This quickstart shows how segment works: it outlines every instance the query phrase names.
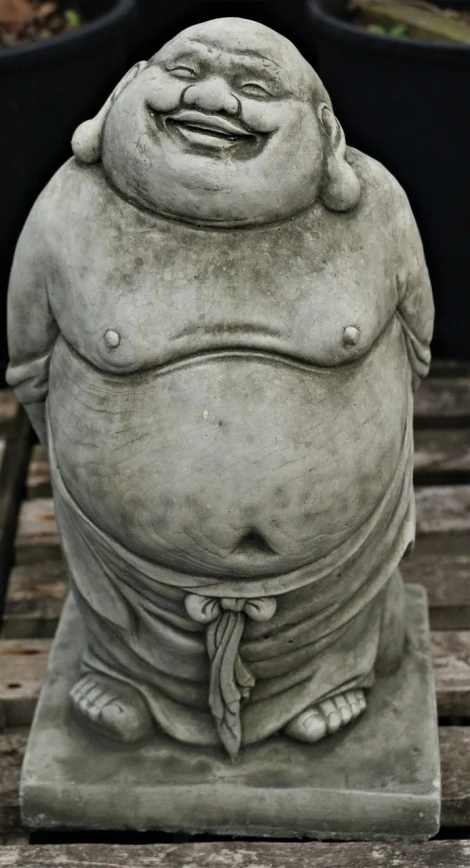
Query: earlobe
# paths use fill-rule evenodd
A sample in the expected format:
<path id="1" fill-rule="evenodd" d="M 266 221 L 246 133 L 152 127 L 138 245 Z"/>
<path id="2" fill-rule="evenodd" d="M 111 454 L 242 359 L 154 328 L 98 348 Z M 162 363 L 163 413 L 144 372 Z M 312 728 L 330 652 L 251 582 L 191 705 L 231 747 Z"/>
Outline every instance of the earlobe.
<path id="1" fill-rule="evenodd" d="M 344 212 L 352 209 L 357 205 L 361 194 L 361 189 L 359 179 L 346 159 L 346 144 L 343 130 L 333 113 L 326 103 L 322 103 L 318 108 L 317 114 L 326 138 L 324 170 L 324 176 L 320 196 L 325 207 L 332 211 Z"/>
<path id="2" fill-rule="evenodd" d="M 99 161 L 101 153 L 101 143 L 104 124 L 111 105 L 111 99 L 108 99 L 97 115 L 93 118 L 82 123 L 74 132 L 71 143 L 73 152 L 77 160 L 81 163 L 89 165 Z"/>
<path id="3" fill-rule="evenodd" d="M 72 138 L 72 148 L 74 155 L 79 162 L 88 165 L 99 161 L 101 154 L 101 147 L 103 131 L 106 119 L 113 104 L 124 89 L 147 65 L 147 61 L 140 61 L 132 67 L 118 84 L 108 99 L 95 117 L 82 123 L 75 131 Z"/>

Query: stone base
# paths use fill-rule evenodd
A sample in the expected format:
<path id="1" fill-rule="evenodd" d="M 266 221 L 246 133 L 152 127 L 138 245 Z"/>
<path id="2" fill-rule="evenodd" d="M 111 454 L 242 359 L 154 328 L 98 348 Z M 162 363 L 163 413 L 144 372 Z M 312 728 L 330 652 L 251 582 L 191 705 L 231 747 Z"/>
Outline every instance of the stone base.
<path id="1" fill-rule="evenodd" d="M 75 718 L 68 702 L 68 691 L 77 678 L 83 627 L 74 603 L 70 598 L 65 608 L 51 654 L 49 669 L 37 708 L 22 772 L 21 795 L 23 822 L 32 829 L 147 830 L 202 832 L 217 835 L 261 836 L 356 840 L 427 839 L 439 831 L 440 775 L 435 696 L 430 659 L 426 596 L 421 586 L 407 586 L 408 640 L 406 655 L 398 672 L 379 679 L 369 694 L 367 713 L 347 729 L 315 745 L 305 745 L 278 735 L 259 745 L 245 748 L 236 763 L 227 759 L 222 750 L 186 746 L 159 732 L 151 741 L 133 747 L 117 745 L 84 728 Z"/>

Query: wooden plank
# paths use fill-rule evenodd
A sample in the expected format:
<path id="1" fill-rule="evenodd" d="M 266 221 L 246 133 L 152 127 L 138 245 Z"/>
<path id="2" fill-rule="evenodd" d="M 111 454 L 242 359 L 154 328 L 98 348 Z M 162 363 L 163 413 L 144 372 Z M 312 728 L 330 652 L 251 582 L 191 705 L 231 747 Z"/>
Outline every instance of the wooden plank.
<path id="1" fill-rule="evenodd" d="M 62 559 L 59 542 L 59 536 L 55 517 L 54 506 L 52 498 L 39 498 L 29 501 L 24 501 L 21 505 L 18 520 L 18 525 L 15 543 L 15 565 L 35 564 L 42 561 L 57 561 Z"/>
<path id="2" fill-rule="evenodd" d="M 421 844 L 346 843 L 296 842 L 235 842 L 229 841 L 196 843 L 139 845 L 71 844 L 7 847 L 0 850 L 0 868 L 69 868 L 76 865 L 85 868 L 175 868 L 270 868 L 391 868 L 468 868 L 470 856 L 470 841 L 440 841 Z"/>
<path id="3" fill-rule="evenodd" d="M 421 486 L 415 489 L 416 501 L 417 531 L 418 537 L 416 541 L 415 552 L 420 554 L 442 552 L 467 555 L 470 550 L 470 485 Z"/>
<path id="4" fill-rule="evenodd" d="M 470 429 L 433 430 L 415 430 L 414 479 L 416 485 L 436 485 L 470 483 Z"/>
<path id="5" fill-rule="evenodd" d="M 12 564 L 15 532 L 22 491 L 24 487 L 32 439 L 32 433 L 28 418 L 23 409 L 19 408 L 12 424 L 11 430 L 8 434 L 0 470 L 0 623 L 2 618 L 8 580 L 8 575 Z"/>
<path id="6" fill-rule="evenodd" d="M 32 450 L 31 455 L 26 485 L 26 495 L 28 499 L 41 498 L 48 498 L 52 497 L 52 492 L 50 472 L 50 465 L 46 451 L 41 444 L 35 444 Z"/>
<path id="7" fill-rule="evenodd" d="M 53 638 L 67 590 L 67 578 L 65 566 L 61 561 L 39 561 L 35 564 L 15 567 L 10 574 L 9 587 L 6 601 L 3 628 L 1 635 L 3 639 L 46 638 Z"/>
<path id="8" fill-rule="evenodd" d="M 400 562 L 400 569 L 405 580 L 412 583 L 420 583 L 424 585 L 427 591 L 430 606 L 435 608 L 442 607 L 462 607 L 470 604 L 470 555 L 458 555 L 443 553 L 438 555 L 430 554 L 419 555 L 414 553 Z M 470 629 L 470 622 L 467 626 Z"/>
<path id="9" fill-rule="evenodd" d="M 435 427 L 461 426 L 470 423 L 470 376 L 456 376 L 439 378 L 431 376 L 424 380 L 414 397 L 414 404 L 415 426 L 437 426 Z"/>
<path id="10" fill-rule="evenodd" d="M 46 671 L 48 654 L 51 644 L 49 640 L 0 640 L 0 705 L 7 726 L 26 726 L 31 723 L 35 707 Z"/>
<path id="11" fill-rule="evenodd" d="M 463 631 L 433 631 L 431 635 L 431 646 L 438 702 L 438 709 L 440 717 L 457 716 L 470 717 L 470 630 Z"/>
<path id="12" fill-rule="evenodd" d="M 441 826 L 446 827 L 470 827 L 470 727 L 449 727 L 439 727 L 439 739 L 441 762 L 442 786 L 442 797 Z"/>
<path id="13" fill-rule="evenodd" d="M 7 434 L 10 430 L 18 410 L 18 403 L 14 394 L 10 389 L 0 389 L 0 434 Z"/>
<path id="14" fill-rule="evenodd" d="M 3 708 L 7 724 L 11 726 L 24 726 L 30 723 L 46 670 L 48 654 L 51 642 L 46 639 L 0 640 L 0 704 Z M 439 716 L 444 717 L 459 717 L 470 718 L 470 630 L 462 631 L 432 631 L 431 636 L 431 649 L 435 674 Z"/>
<path id="15" fill-rule="evenodd" d="M 401 562 L 400 569 L 406 582 L 422 584 L 426 588 L 430 609 L 430 618 L 431 628 L 435 630 L 461 630 L 470 629 L 470 555 L 453 555 L 444 553 L 431 554 L 413 554 Z"/>
<path id="16" fill-rule="evenodd" d="M 8 833 L 21 826 L 19 807 L 19 785 L 21 764 L 23 759 L 29 730 L 25 728 L 19 729 L 8 729 L 0 733 L 0 833 Z"/>
<path id="17" fill-rule="evenodd" d="M 442 771 L 442 809 L 441 826 L 447 828 L 458 828 L 470 826 L 470 727 L 440 727 L 439 736 Z M 10 830 L 19 828 L 20 822 L 18 800 L 18 790 L 21 765 L 29 732 L 27 727 L 6 729 L 0 736 L 0 832 L 7 834 Z"/>

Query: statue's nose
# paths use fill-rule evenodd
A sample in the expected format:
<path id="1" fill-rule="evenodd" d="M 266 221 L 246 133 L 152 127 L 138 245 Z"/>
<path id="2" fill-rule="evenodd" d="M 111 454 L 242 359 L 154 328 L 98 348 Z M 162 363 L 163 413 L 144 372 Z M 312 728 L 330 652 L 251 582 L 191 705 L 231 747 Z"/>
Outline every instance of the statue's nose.
<path id="1" fill-rule="evenodd" d="M 240 103 L 223 80 L 214 77 L 206 79 L 191 85 L 186 89 L 183 95 L 183 102 L 186 107 L 194 106 L 202 111 L 215 112 L 222 112 L 232 116 L 238 114 L 240 107 Z"/>

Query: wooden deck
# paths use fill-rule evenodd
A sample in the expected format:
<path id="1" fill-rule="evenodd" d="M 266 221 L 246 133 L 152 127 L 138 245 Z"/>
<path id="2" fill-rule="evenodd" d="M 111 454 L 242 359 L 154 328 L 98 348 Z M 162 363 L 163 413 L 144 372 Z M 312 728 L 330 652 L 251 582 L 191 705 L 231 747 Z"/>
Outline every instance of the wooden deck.
<path id="1" fill-rule="evenodd" d="M 48 463 L 41 446 L 33 445 L 28 423 L 10 392 L 0 392 L 0 611 L 3 615 L 0 639 L 0 867 L 90 866 L 142 868 L 201 868 L 206 865 L 227 868 L 369 868 L 462 868 L 470 866 L 470 365 L 437 364 L 417 395 L 415 418 L 415 473 L 418 535 L 414 555 L 402 564 L 406 581 L 423 583 L 428 591 L 432 632 L 432 652 L 437 688 L 443 788 L 442 827 L 437 840 L 421 845 L 352 844 L 197 840 L 169 835 L 101 835 L 45 834 L 30 836 L 21 826 L 18 795 L 20 769 L 34 708 L 45 672 L 49 650 L 66 592 L 66 577 L 60 551 L 51 493 Z"/>

